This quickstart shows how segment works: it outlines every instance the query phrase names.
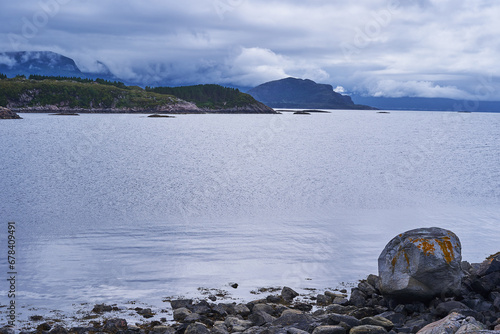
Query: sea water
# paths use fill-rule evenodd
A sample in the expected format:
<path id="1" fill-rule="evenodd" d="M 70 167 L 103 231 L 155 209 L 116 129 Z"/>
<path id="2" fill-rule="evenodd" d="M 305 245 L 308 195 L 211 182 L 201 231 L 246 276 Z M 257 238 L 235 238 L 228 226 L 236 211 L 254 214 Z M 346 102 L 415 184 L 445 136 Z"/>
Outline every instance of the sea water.
<path id="1" fill-rule="evenodd" d="M 162 309 L 166 297 L 198 296 L 204 292 L 224 292 L 231 298 L 249 300 L 259 288 L 289 286 L 299 291 L 323 290 L 347 287 L 371 273 L 377 274 L 377 258 L 387 242 L 397 234 L 413 228 L 435 226 L 451 229 L 461 238 L 463 260 L 479 263 L 487 256 L 500 250 L 500 114 L 439 112 L 393 111 L 387 115 L 374 111 L 338 111 L 310 115 L 179 115 L 174 118 L 148 118 L 144 115 L 86 114 L 79 116 L 56 116 L 45 114 L 22 114 L 23 120 L 0 121 L 0 235 L 3 245 L 7 245 L 7 223 L 16 222 L 17 301 L 21 318 L 41 310 L 67 310 L 76 305 L 143 303 Z M 7 283 L 3 278 L 0 287 L 0 304 L 7 305 Z M 7 268 L 7 248 L 2 246 L 1 268 Z"/>

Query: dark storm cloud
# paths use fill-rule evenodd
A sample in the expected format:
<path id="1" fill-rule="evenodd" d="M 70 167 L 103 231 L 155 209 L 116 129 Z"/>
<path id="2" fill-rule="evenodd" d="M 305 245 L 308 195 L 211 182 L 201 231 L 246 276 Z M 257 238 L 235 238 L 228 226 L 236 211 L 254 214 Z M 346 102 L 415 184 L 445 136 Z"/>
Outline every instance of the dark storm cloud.
<path id="1" fill-rule="evenodd" d="M 328 0 L 294 1 L 231 0 L 143 1 L 104 0 L 99 2 L 87 0 L 23 0 L 22 2 L 2 4 L 0 31 L 0 47 L 1 51 L 26 50 L 51 50 L 73 58 L 83 70 L 98 70 L 98 59 L 104 63 L 119 77 L 149 84 L 168 82 L 175 84 L 212 82 L 250 87 L 266 81 L 291 76 L 308 78 L 344 89 L 379 96 L 416 96 L 491 99 L 500 97 L 500 68 L 496 65 L 500 47 L 499 30 L 500 5 L 493 1 L 409 0 L 360 0 L 355 2 Z"/>

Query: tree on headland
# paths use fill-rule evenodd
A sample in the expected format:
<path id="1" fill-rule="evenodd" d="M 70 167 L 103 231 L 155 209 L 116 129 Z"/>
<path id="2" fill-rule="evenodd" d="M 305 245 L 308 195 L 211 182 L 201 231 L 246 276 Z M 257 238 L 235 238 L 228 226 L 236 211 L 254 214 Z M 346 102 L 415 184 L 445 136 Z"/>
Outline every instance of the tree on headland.
<path id="1" fill-rule="evenodd" d="M 198 107 L 205 108 L 229 108 L 242 106 L 254 103 L 256 102 L 250 95 L 242 93 L 237 89 L 235 88 L 224 87 L 216 84 L 202 84 L 204 85 L 199 85 L 175 87 L 146 87 L 146 91 L 155 93 L 173 95 L 184 100 L 194 102 Z"/>

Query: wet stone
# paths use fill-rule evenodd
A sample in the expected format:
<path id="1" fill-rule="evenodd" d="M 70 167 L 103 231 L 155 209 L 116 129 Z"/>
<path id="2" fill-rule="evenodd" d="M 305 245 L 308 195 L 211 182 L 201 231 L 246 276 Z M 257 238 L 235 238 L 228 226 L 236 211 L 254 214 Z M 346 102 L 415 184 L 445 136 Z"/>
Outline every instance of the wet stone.
<path id="1" fill-rule="evenodd" d="M 178 300 L 174 300 L 170 301 L 171 306 L 173 310 L 180 308 L 187 308 L 191 307 L 193 300 L 191 299 L 182 299 Z"/>
<path id="2" fill-rule="evenodd" d="M 340 326 L 335 326 L 328 325 L 324 326 L 319 326 L 314 329 L 312 333 L 313 334 L 346 334 L 346 330 L 344 327 Z"/>
<path id="3" fill-rule="evenodd" d="M 184 334 L 210 334 L 210 332 L 205 325 L 204 325 L 200 323 L 193 323 L 188 326 L 185 331 Z"/>
<path id="4" fill-rule="evenodd" d="M 388 332 L 383 328 L 384 327 L 369 325 L 360 325 L 362 326 L 357 326 L 352 328 L 349 333 L 352 334 L 384 334 Z"/>
<path id="5" fill-rule="evenodd" d="M 175 309 L 173 313 L 173 319 L 180 322 L 184 321 L 186 317 L 193 313 L 189 309 L 185 308 L 177 308 L 179 309 Z"/>

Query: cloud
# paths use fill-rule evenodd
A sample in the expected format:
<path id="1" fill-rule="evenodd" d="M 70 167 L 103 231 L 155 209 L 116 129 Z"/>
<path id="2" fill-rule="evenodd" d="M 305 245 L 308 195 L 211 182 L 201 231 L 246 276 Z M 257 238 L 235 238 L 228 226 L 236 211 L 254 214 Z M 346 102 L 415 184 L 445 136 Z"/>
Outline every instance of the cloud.
<path id="1" fill-rule="evenodd" d="M 340 94 L 344 94 L 346 93 L 346 89 L 345 88 L 341 86 L 338 86 L 335 88 L 334 89 L 335 92 Z"/>
<path id="2" fill-rule="evenodd" d="M 482 78 L 488 78 L 488 99 L 500 98 L 500 68 L 496 63 L 500 51 L 499 22 L 500 3 L 490 0 L 479 1 L 423 0 L 400 1 L 388 0 L 360 0 L 355 2 L 332 0 L 297 1 L 255 0 L 187 0 L 183 2 L 152 0 L 147 2 L 110 0 L 90 4 L 89 0 L 23 0 L 22 4 L 6 3 L 0 15 L 0 51 L 15 51 L 14 46 L 27 50 L 54 51 L 72 58 L 84 69 L 100 71 L 99 60 L 117 76 L 126 80 L 136 80 L 145 84 L 169 83 L 173 85 L 211 82 L 229 85 L 251 86 L 288 76 L 307 78 L 320 82 L 342 87 L 346 90 L 389 96 L 408 94 L 412 96 L 446 96 L 475 95 Z M 23 33 L 31 23 L 36 29 L 28 36 Z M 44 5 L 58 3 L 51 11 L 44 10 Z M 12 43 L 12 36 L 18 36 L 19 46 Z M 346 45 L 352 53 L 346 57 Z M 45 12 L 47 19 L 41 20 Z"/>
<path id="3" fill-rule="evenodd" d="M 5 65 L 10 68 L 11 68 L 17 64 L 16 60 L 15 59 L 10 57 L 3 53 L 0 53 L 0 65 Z"/>
<path id="4" fill-rule="evenodd" d="M 460 99 L 471 98 L 470 94 L 453 86 L 441 86 L 429 81 L 408 81 L 386 80 L 380 80 L 368 87 L 369 95 L 377 97 L 422 97 L 433 98 L 440 97 L 456 99 Z"/>

